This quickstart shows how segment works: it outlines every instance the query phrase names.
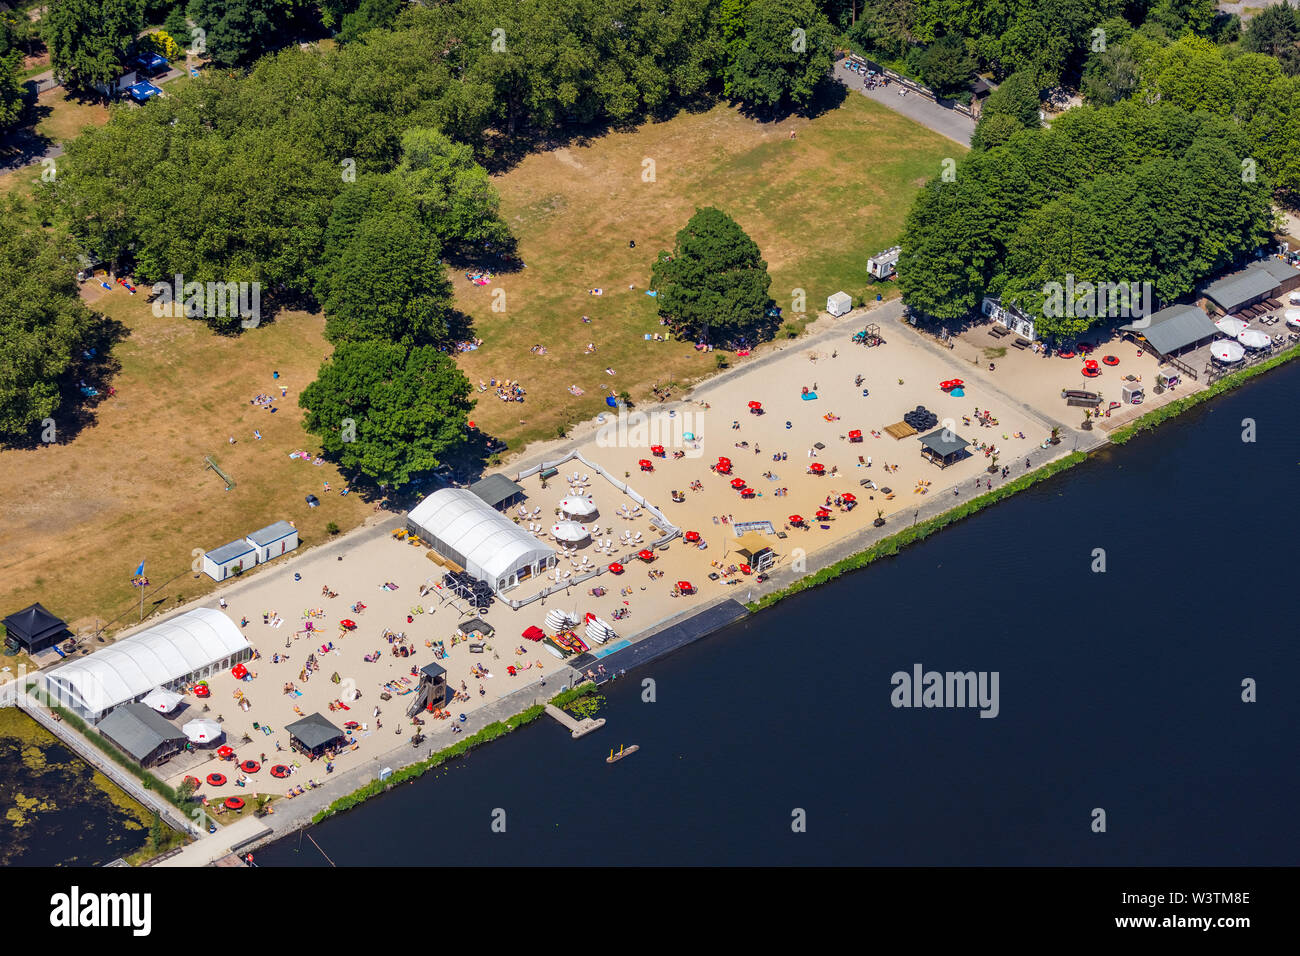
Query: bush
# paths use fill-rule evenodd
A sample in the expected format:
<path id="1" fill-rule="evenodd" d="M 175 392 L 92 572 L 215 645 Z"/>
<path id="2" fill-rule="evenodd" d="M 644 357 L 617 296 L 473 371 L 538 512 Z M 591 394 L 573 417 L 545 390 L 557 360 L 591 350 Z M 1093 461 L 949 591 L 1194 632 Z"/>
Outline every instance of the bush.
<path id="1" fill-rule="evenodd" d="M 325 530 L 328 534 L 332 536 L 340 533 L 340 528 L 335 522 L 331 521 L 327 523 Z"/>
<path id="2" fill-rule="evenodd" d="M 717 369 L 721 370 L 726 368 L 730 365 L 728 356 L 724 353 L 719 352 L 715 354 L 715 361 Z"/>

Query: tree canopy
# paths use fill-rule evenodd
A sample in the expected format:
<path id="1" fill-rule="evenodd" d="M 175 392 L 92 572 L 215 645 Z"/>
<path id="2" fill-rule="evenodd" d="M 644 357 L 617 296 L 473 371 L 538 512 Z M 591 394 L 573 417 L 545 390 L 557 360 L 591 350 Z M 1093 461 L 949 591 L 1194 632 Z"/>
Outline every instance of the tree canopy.
<path id="1" fill-rule="evenodd" d="M 451 357 L 429 345 L 409 349 L 391 342 L 369 340 L 343 343 L 321 367 L 317 380 L 304 388 L 298 404 L 306 410 L 304 428 L 319 438 L 325 451 L 345 469 L 353 470 L 379 483 L 399 487 L 408 483 L 414 475 L 437 468 L 446 454 L 465 442 L 472 387 Z"/>
<path id="2" fill-rule="evenodd" d="M 724 344 L 753 340 L 769 332 L 773 324 L 767 314 L 773 305 L 769 293 L 771 280 L 758 246 L 729 215 L 711 206 L 698 210 L 677 235 L 673 253 L 662 253 L 653 265 L 651 285 L 658 293 L 659 313 L 678 336 Z"/>
<path id="3" fill-rule="evenodd" d="M 139 30 L 143 27 L 144 0 L 51 0 L 41 21 L 42 33 L 50 54 L 53 72 L 69 88 L 89 91 L 116 81 L 122 72 L 122 66 Z"/>
<path id="4" fill-rule="evenodd" d="M 806 107 L 812 102 L 816 89 L 830 71 L 833 35 L 828 22 L 814 0 L 741 0 L 730 26 L 733 36 L 727 40 L 728 60 L 724 75 L 726 95 L 760 108 L 773 109 L 785 106 Z"/>

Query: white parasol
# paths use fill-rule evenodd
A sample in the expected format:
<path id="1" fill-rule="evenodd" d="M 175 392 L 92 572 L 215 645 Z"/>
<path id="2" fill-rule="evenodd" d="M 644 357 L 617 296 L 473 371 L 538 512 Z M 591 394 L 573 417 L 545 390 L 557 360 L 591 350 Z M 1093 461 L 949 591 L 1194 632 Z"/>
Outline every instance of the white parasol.
<path id="1" fill-rule="evenodd" d="M 1240 361 L 1244 356 L 1244 350 L 1242 346 L 1234 341 L 1223 339 L 1214 342 L 1211 346 L 1211 352 L 1214 359 L 1219 362 L 1226 364 L 1230 364 Z"/>
<path id="2" fill-rule="evenodd" d="M 1230 337 L 1235 338 L 1241 334 L 1246 329 L 1248 324 L 1244 321 L 1238 318 L 1231 316 L 1226 316 L 1219 319 L 1214 323 L 1219 330 Z"/>
<path id="3" fill-rule="evenodd" d="M 1246 329 L 1236 337 L 1238 342 L 1249 349 L 1261 349 L 1268 348 L 1271 344 L 1271 338 L 1266 334 L 1260 331 L 1252 329 Z"/>
<path id="4" fill-rule="evenodd" d="M 551 530 L 555 538 L 560 541 L 573 542 L 581 541 L 589 537 L 589 531 L 583 526 L 571 521 L 564 521 L 555 525 Z"/>
<path id="5" fill-rule="evenodd" d="M 142 698 L 142 703 L 146 706 L 161 713 L 170 713 L 180 704 L 183 699 L 181 695 L 162 688 L 157 688 Z"/>
<path id="6" fill-rule="evenodd" d="M 196 743 L 210 743 L 219 738 L 223 732 L 221 726 L 217 721 L 206 718 L 199 718 L 190 721 L 183 725 L 182 730 L 190 741 Z"/>
<path id="7" fill-rule="evenodd" d="M 593 499 L 589 496 L 569 496 L 560 501 L 560 509 L 568 515 L 585 517 L 594 514 L 597 510 Z"/>
<path id="8" fill-rule="evenodd" d="M 1287 325 L 1293 328 L 1300 329 L 1300 308 L 1295 309 L 1287 309 L 1285 312 L 1285 320 Z"/>

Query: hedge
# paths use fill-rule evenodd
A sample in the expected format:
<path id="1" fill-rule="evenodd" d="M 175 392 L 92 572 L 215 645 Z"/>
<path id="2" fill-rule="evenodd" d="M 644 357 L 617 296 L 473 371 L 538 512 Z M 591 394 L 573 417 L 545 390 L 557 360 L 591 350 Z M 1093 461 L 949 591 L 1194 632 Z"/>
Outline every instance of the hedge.
<path id="1" fill-rule="evenodd" d="M 1181 414 L 1191 408 L 1227 391 L 1234 389 L 1254 377 L 1290 361 L 1300 355 L 1300 344 L 1257 365 L 1232 373 L 1205 389 L 1169 403 L 1142 416 L 1130 424 L 1117 428 L 1110 436 L 1110 441 L 1115 444 L 1125 443 L 1140 433 L 1152 430 L 1160 424 Z"/>
<path id="2" fill-rule="evenodd" d="M 336 814 L 350 809 L 384 792 L 393 786 L 415 779 L 438 767 L 448 760 L 462 755 L 476 747 L 496 739 L 538 719 L 545 711 L 544 705 L 534 705 L 505 721 L 496 721 L 487 725 L 475 733 L 433 754 L 428 758 L 395 771 L 387 779 L 371 781 L 349 794 L 336 800 L 312 817 L 312 823 L 318 823 Z"/>
<path id="3" fill-rule="evenodd" d="M 563 709 L 575 701 L 596 691 L 598 686 L 593 682 L 588 680 L 566 691 L 563 691 L 551 698 L 550 703 L 559 708 Z"/>
<path id="4" fill-rule="evenodd" d="M 792 595 L 833 580 L 848 572 L 867 566 L 879 558 L 897 554 L 901 549 L 969 516 L 995 503 L 1086 460 L 1088 456 L 1083 452 L 1074 452 L 1036 470 L 941 514 L 883 539 L 870 547 L 820 571 L 800 579 L 784 589 L 764 596 L 746 606 L 753 612 L 768 607 Z"/>

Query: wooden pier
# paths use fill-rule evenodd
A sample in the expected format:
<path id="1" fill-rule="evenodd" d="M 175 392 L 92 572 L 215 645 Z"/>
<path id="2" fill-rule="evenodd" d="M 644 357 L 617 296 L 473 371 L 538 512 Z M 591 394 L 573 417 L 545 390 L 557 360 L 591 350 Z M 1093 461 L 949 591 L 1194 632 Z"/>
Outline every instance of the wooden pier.
<path id="1" fill-rule="evenodd" d="M 604 726 L 605 718 L 586 718 L 580 721 L 553 705 L 549 703 L 545 705 L 546 712 L 570 730 L 572 739 L 578 739 Z"/>

